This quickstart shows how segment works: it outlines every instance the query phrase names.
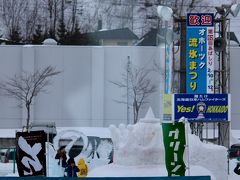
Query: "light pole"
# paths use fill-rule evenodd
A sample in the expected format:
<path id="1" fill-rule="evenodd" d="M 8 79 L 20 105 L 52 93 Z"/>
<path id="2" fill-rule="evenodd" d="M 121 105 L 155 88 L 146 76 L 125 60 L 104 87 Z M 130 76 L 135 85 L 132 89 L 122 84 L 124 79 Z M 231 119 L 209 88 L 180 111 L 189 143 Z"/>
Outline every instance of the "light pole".
<path id="1" fill-rule="evenodd" d="M 129 101 L 130 97 L 129 96 L 129 78 L 130 64 L 130 56 L 127 56 L 127 73 L 126 71 L 127 75 L 127 124 L 130 124 L 130 113 L 129 110 L 130 112 Z"/>
<path id="2" fill-rule="evenodd" d="M 157 8 L 157 12 L 159 17 L 163 22 L 164 20 L 164 29 L 163 33 L 164 43 L 164 49 L 165 53 L 164 57 L 165 63 L 165 77 L 164 90 L 165 94 L 170 94 L 172 90 L 171 91 L 172 87 L 172 65 L 173 63 L 171 59 L 171 46 L 173 39 L 173 35 L 172 26 L 170 26 L 170 29 L 168 28 L 169 24 L 169 22 L 173 20 L 173 12 L 171 8 L 166 6 L 158 6 Z"/>
<path id="3" fill-rule="evenodd" d="M 230 5 L 224 4 L 218 7 L 215 7 L 216 11 L 215 17 L 215 20 L 220 22 L 219 31 L 220 39 L 222 39 L 223 44 L 218 38 L 218 41 L 215 40 L 214 45 L 218 46 L 214 49 L 217 51 L 219 51 L 219 72 L 218 70 L 219 77 L 218 81 L 219 83 L 219 87 L 218 92 L 221 93 L 228 93 L 230 89 L 229 84 L 229 76 L 230 68 L 228 62 L 230 61 L 229 52 L 227 52 L 226 45 L 230 43 L 228 42 L 227 41 L 228 37 L 227 36 L 227 20 L 230 20 L 227 18 L 230 13 L 233 17 L 236 17 L 238 14 L 240 10 L 240 5 L 239 3 Z M 220 15 L 220 17 L 216 17 L 218 15 Z M 219 47 L 220 45 L 221 47 L 220 49 Z M 221 42 L 218 44 L 216 43 Z"/>

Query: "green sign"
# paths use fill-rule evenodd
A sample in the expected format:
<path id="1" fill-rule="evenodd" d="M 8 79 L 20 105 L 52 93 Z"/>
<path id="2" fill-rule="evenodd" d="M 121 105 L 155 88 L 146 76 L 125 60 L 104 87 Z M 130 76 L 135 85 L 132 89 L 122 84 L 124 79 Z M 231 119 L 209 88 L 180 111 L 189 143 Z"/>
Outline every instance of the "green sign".
<path id="1" fill-rule="evenodd" d="M 180 122 L 177 122 L 173 123 L 164 123 L 162 124 L 163 132 L 163 140 L 165 148 L 165 154 L 166 168 L 168 172 L 168 176 L 185 176 L 185 172 L 186 168 L 183 157 L 185 148 L 186 141 L 185 136 L 185 127 L 184 123 Z"/>

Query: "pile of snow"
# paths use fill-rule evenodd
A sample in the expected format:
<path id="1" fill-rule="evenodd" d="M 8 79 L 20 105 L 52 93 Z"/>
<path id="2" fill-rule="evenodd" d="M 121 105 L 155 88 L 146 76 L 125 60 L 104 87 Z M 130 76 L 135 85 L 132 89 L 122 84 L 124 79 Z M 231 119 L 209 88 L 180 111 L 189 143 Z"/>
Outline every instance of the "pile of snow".
<path id="1" fill-rule="evenodd" d="M 132 166 L 125 166 L 114 164 L 110 164 L 95 169 L 89 172 L 88 177 L 161 177 L 168 176 L 167 169 L 166 171 L 165 165 L 152 165 Z M 216 179 L 212 173 L 210 171 L 203 167 L 199 166 L 193 166 L 191 169 L 191 176 L 202 176 L 206 175 L 207 176 L 211 176 L 211 180 L 227 180 L 225 179 Z"/>
<path id="2" fill-rule="evenodd" d="M 199 137 L 191 134 L 188 134 L 189 142 L 189 152 L 190 170 L 191 172 L 191 167 L 195 165 L 204 167 L 213 173 L 217 180 L 227 180 L 227 176 L 228 174 L 226 166 L 227 167 L 228 166 L 227 161 L 227 150 L 225 147 L 209 143 L 207 144 L 200 141 Z"/>
<path id="3" fill-rule="evenodd" d="M 57 45 L 57 41 L 56 40 L 51 38 L 48 38 L 43 41 L 43 45 Z"/>
<path id="4" fill-rule="evenodd" d="M 145 165 L 164 164 L 165 153 L 162 139 L 162 128 L 160 123 L 160 119 L 155 119 L 152 110 L 150 109 L 147 114 L 145 118 L 141 119 L 137 124 L 133 125 L 128 125 L 127 128 L 124 124 L 120 124 L 118 128 L 112 125 L 110 127 L 114 149 L 114 153 L 113 162 L 119 165 Z"/>
<path id="5" fill-rule="evenodd" d="M 127 176 L 125 177 L 134 176 L 167 176 L 167 172 L 165 166 L 165 153 L 163 144 L 162 127 L 159 119 L 154 118 L 152 111 L 150 110 L 144 119 L 140 120 L 137 124 L 125 127 L 122 123 L 118 128 L 114 126 L 110 126 L 110 130 L 112 135 L 112 139 L 114 148 L 114 153 L 113 164 L 97 168 L 91 171 L 88 176 L 91 177 L 106 177 Z M 211 144 L 207 144 L 200 141 L 199 137 L 191 134 L 186 134 L 189 144 L 189 148 L 185 150 L 185 162 L 189 168 L 185 175 L 197 176 L 198 175 L 210 175 L 212 180 L 227 180 L 227 148 L 220 146 Z M 188 125 L 186 128 L 190 128 Z"/>

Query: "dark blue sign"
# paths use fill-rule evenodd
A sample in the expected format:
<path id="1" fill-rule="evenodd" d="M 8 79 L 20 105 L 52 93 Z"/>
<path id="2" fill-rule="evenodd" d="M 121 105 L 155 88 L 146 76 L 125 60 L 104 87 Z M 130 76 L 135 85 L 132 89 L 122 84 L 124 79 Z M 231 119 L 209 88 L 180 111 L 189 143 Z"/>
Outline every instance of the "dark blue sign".
<path id="1" fill-rule="evenodd" d="M 213 26 L 214 24 L 214 14 L 212 13 L 190 13 L 188 14 L 187 15 L 187 26 Z"/>
<path id="2" fill-rule="evenodd" d="M 186 90 L 188 94 L 212 93 L 214 93 L 214 35 L 213 18 L 213 14 L 208 13 L 204 14 L 200 13 L 192 13 L 187 15 L 187 23 L 186 46 Z"/>
<path id="3" fill-rule="evenodd" d="M 206 122 L 217 122 L 228 121 L 229 119 L 229 115 L 230 111 L 229 106 L 229 99 L 228 94 L 175 94 L 174 97 L 174 119 L 177 121 L 182 117 L 188 118 L 188 121 L 193 122 L 199 122 L 197 121 Z"/>

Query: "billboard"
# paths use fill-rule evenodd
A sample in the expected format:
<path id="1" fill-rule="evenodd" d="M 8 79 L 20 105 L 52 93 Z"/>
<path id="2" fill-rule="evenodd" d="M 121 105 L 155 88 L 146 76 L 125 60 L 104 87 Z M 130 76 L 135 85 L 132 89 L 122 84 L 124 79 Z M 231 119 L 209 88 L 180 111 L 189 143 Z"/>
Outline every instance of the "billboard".
<path id="1" fill-rule="evenodd" d="M 193 122 L 201 121 L 202 122 L 220 122 L 229 121 L 230 119 L 230 95 L 228 94 L 174 94 L 174 104 L 173 106 L 174 110 L 173 109 L 174 114 L 173 116 L 175 121 L 177 121 L 182 117 L 188 118 L 188 121 Z"/>
<path id="2" fill-rule="evenodd" d="M 45 143 L 47 139 L 44 131 L 32 131 L 30 132 L 17 132 L 16 135 L 16 152 L 17 154 L 16 159 L 18 171 L 20 177 L 27 176 L 46 176 L 46 162 L 45 153 L 46 155 L 45 148 Z"/>
<path id="3" fill-rule="evenodd" d="M 187 16 L 187 22 L 186 45 L 186 92 L 189 94 L 197 94 L 214 93 L 214 25 L 214 15 L 211 13 L 188 13 Z"/>

